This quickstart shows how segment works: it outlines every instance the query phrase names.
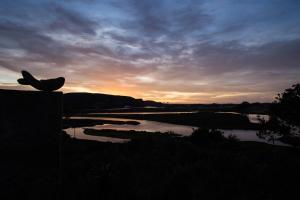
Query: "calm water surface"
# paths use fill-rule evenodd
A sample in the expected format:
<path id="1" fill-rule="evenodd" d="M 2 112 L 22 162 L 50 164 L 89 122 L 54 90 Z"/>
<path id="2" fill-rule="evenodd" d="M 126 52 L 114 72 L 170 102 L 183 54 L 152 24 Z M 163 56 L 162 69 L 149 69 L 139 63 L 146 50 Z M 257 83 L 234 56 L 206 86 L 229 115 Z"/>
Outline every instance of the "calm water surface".
<path id="1" fill-rule="evenodd" d="M 69 135 L 78 139 L 94 140 L 108 142 L 106 141 L 115 142 L 124 142 L 129 140 L 112 138 L 108 137 L 92 136 L 84 134 L 84 129 L 87 128 L 91 128 L 100 130 L 103 129 L 127 130 L 143 131 L 154 132 L 167 132 L 171 131 L 178 134 L 185 136 L 187 136 L 191 134 L 193 130 L 193 128 L 197 128 L 198 127 L 189 126 L 177 125 L 166 123 L 152 121 L 146 120 L 136 120 L 119 118 L 97 117 L 71 117 L 71 119 L 96 119 L 103 120 L 126 121 L 136 121 L 140 123 L 139 125 L 132 125 L 124 124 L 126 125 L 110 124 L 98 125 L 89 127 L 75 128 L 69 128 L 64 130 L 69 134 Z"/>
<path id="2" fill-rule="evenodd" d="M 113 115 L 123 115 L 138 114 L 142 115 L 157 114 L 161 115 L 166 114 L 183 114 L 196 113 L 199 111 L 192 111 L 174 112 L 169 112 L 163 111 L 165 112 L 113 112 L 115 113 L 110 112 L 92 113 L 88 113 L 91 114 L 100 114 L 111 115 L 113 118 Z M 269 115 L 257 114 L 246 114 L 246 115 L 249 119 L 251 123 L 259 123 L 258 117 L 267 121 L 270 119 Z M 241 113 L 235 112 L 215 112 L 218 113 L 227 113 L 241 115 Z"/>
<path id="3" fill-rule="evenodd" d="M 156 112 L 148 112 L 144 111 L 146 112 L 109 112 L 93 113 L 88 113 L 91 114 L 98 114 L 113 115 L 111 116 L 116 115 L 122 115 L 139 114 L 143 115 L 156 114 L 162 115 L 165 114 L 183 114 L 196 113 L 199 111 L 186 111 L 172 112 L 168 111 Z"/>
<path id="4" fill-rule="evenodd" d="M 64 130 L 71 136 L 79 139 L 89 140 L 93 140 L 105 142 L 126 142 L 130 140 L 107 137 L 97 136 L 93 136 L 84 134 L 84 128 L 91 128 L 100 130 L 103 129 L 128 130 L 142 131 L 155 132 L 168 132 L 170 131 L 178 134 L 183 136 L 187 136 L 191 135 L 192 131 L 198 127 L 178 125 L 168 123 L 158 122 L 146 120 L 135 120 L 123 118 L 103 117 L 71 117 L 74 119 L 95 119 L 104 120 L 127 121 L 137 121 L 141 124 L 137 125 L 132 125 L 124 124 L 126 125 L 110 124 L 98 125 L 90 127 L 74 128 L 69 128 Z M 272 144 L 272 142 L 268 142 L 256 136 L 257 131 L 251 130 L 222 130 L 225 136 L 234 135 L 241 141 L 251 141 L 264 142 Z M 266 115 L 249 114 L 248 117 L 251 123 L 255 123 L 259 122 L 257 118 L 258 116 L 263 119 L 268 120 L 270 116 Z M 280 141 L 275 141 L 274 145 L 279 145 L 288 146 Z M 163 112 L 168 114 L 171 112 Z"/>

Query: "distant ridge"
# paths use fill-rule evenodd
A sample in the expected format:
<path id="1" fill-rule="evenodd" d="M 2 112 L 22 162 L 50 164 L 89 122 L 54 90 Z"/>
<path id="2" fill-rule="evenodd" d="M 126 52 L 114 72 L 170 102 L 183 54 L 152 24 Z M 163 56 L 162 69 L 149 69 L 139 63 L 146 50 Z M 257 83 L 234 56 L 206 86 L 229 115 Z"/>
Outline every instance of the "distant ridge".
<path id="1" fill-rule="evenodd" d="M 67 93 L 63 95 L 63 106 L 65 114 L 84 113 L 91 112 L 102 112 L 106 109 L 121 110 L 125 110 L 146 111 L 141 107 L 152 107 L 151 111 L 193 111 L 197 110 L 204 111 L 211 111 L 216 112 L 220 111 L 225 112 L 253 113 L 268 114 L 270 109 L 271 103 L 252 103 L 244 102 L 240 104 L 218 104 L 214 103 L 208 104 L 175 104 L 163 103 L 134 98 L 129 96 L 114 95 L 98 93 L 89 93 L 81 92 L 79 93 Z"/>
<path id="2" fill-rule="evenodd" d="M 69 113 L 89 111 L 94 111 L 113 108 L 134 107 L 157 106 L 162 106 L 163 104 L 158 102 L 152 101 L 145 101 L 141 99 L 136 99 L 132 97 L 128 96 L 112 95 L 108 94 L 96 93 L 87 93 L 81 92 L 83 93 L 68 93 L 64 94 L 64 101 L 64 109 L 65 113 Z"/>

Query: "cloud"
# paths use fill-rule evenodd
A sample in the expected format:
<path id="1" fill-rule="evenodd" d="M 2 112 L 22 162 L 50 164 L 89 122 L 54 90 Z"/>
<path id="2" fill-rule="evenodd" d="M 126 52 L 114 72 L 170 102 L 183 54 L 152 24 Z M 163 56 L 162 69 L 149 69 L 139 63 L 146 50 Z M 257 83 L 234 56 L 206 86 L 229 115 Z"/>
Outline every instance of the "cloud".
<path id="1" fill-rule="evenodd" d="M 7 63 L 11 60 L 13 62 L 19 61 L 22 62 L 31 62 L 31 61 L 47 63 L 56 63 L 64 64 L 68 59 L 68 54 L 65 47 L 61 44 L 56 42 L 49 37 L 42 34 L 39 29 L 32 27 L 22 25 L 7 21 L 1 21 L 0 24 L 1 33 L 0 38 L 0 43 L 8 43 L 7 47 L 1 47 Z M 20 56 L 12 55 L 10 51 L 6 51 L 6 56 L 4 49 L 18 50 L 22 50 L 24 53 Z M 5 65 L 9 68 L 14 69 L 18 68 L 14 65 L 10 64 L 11 65 Z"/>
<path id="2" fill-rule="evenodd" d="M 213 19 L 207 14 L 205 14 L 201 8 L 201 3 L 193 1 L 181 2 L 182 3 L 167 1 L 143 1 L 132 0 L 126 2 L 125 8 L 131 16 L 129 20 L 125 20 L 121 23 L 121 27 L 126 29 L 138 31 L 143 37 L 150 40 L 154 40 L 162 36 L 166 37 L 168 39 L 181 39 L 191 34 L 196 31 L 199 31 L 209 24 Z"/>
<path id="3" fill-rule="evenodd" d="M 66 32 L 77 35 L 87 34 L 88 35 L 95 35 L 96 33 L 95 29 L 101 27 L 99 22 L 89 19 L 77 12 L 73 10 L 70 10 L 58 5 L 59 4 L 50 4 L 49 8 L 49 12 L 54 13 L 53 17 L 54 19 L 49 23 L 48 27 L 48 31 L 61 32 L 63 33 Z"/>
<path id="4" fill-rule="evenodd" d="M 256 70 L 258 74 L 262 71 L 280 71 L 288 69 L 292 70 L 298 70 L 300 65 L 300 59 L 297 53 L 300 49 L 300 39 L 295 40 L 279 41 L 268 43 L 258 46 L 249 47 L 242 45 L 235 41 L 231 42 L 227 42 L 215 44 L 207 43 L 196 45 L 194 48 L 194 56 L 197 62 L 203 64 L 201 65 L 207 66 L 204 70 L 209 73 L 226 73 L 238 70 Z"/>
<path id="5" fill-rule="evenodd" d="M 253 3 L 249 1 L 237 2 L 233 0 L 222 2 L 211 0 L 207 1 L 139 0 L 120 1 L 114 0 L 94 1 L 90 0 L 48 1 L 4 1 L 0 9 L 0 68 L 0 77 L 3 81 L 7 70 L 17 72 L 23 69 L 29 70 L 39 78 L 66 76 L 66 91 L 81 90 L 131 95 L 142 98 L 182 102 L 236 102 L 245 100 L 256 101 L 271 101 L 274 95 L 299 80 L 300 68 L 300 59 L 298 55 L 300 51 L 299 23 L 300 15 L 296 12 L 300 5 L 295 1 L 288 0 L 283 3 L 264 1 Z M 4 82 L 14 83 L 15 76 L 8 75 Z M 1 88 L 9 86 L 1 84 Z"/>

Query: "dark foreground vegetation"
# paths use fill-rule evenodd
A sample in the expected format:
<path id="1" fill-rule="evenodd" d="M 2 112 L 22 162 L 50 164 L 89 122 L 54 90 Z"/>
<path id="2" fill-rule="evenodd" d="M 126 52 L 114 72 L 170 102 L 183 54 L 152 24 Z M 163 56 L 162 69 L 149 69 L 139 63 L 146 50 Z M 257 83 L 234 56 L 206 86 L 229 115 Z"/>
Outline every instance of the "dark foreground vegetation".
<path id="1" fill-rule="evenodd" d="M 98 130 L 98 129 L 85 128 L 84 131 L 85 134 L 89 135 L 98 136 L 102 136 L 115 138 L 126 139 L 147 139 L 147 137 L 153 138 L 154 137 L 166 137 L 175 136 L 179 137 L 179 135 L 171 132 L 164 133 L 158 132 L 137 131 L 133 130 L 128 131 L 126 130 L 122 130 L 106 129 L 102 129 Z"/>
<path id="2" fill-rule="evenodd" d="M 127 143 L 119 144 L 105 143 L 72 139 L 67 136 L 63 137 L 62 145 L 59 153 L 59 148 L 55 151 L 51 146 L 43 145 L 23 148 L 18 144 L 18 148 L 8 145 L 1 145 L 0 185 L 1 191 L 1 199 L 15 198 L 20 199 L 57 199 L 60 195 L 61 199 L 181 199 L 261 199 L 291 199 L 293 195 L 298 195 L 298 182 L 300 178 L 300 150 L 293 148 L 281 147 L 252 142 L 239 142 L 232 138 L 226 140 L 219 131 L 198 130 L 190 137 L 157 136 L 150 135 L 134 139 Z"/>
<path id="3" fill-rule="evenodd" d="M 151 137 L 136 139 L 126 144 L 92 143 L 86 143 L 66 139 L 64 147 L 63 184 L 64 197 L 73 199 L 84 198 L 113 199 L 218 199 L 224 198 L 233 199 L 273 199 L 288 198 L 297 193 L 298 187 L 296 183 L 300 177 L 299 169 L 300 165 L 300 153 L 297 149 L 279 147 L 251 142 L 238 142 L 233 139 L 226 139 L 217 131 L 200 130 L 195 132 L 191 137 L 184 138 L 170 137 Z"/>

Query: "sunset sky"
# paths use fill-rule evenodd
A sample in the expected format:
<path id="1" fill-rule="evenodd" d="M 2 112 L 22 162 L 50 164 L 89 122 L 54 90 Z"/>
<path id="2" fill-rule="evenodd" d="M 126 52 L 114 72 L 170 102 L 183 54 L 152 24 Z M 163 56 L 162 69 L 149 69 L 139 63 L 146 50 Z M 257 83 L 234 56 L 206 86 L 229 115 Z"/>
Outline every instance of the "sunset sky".
<path id="1" fill-rule="evenodd" d="M 28 87 L 18 85 L 16 80 L 20 77 L 20 70 L 27 70 L 40 79 L 63 76 L 67 79 L 63 92 L 92 92 L 125 95 L 151 100 L 181 103 L 223 103 L 228 102 L 239 103 L 243 101 L 257 102 L 271 102 L 275 95 L 295 83 L 300 82 L 300 0 L 151 0 L 67 0 L 63 1 L 45 0 L 0 0 L 0 89 L 28 89 Z"/>

